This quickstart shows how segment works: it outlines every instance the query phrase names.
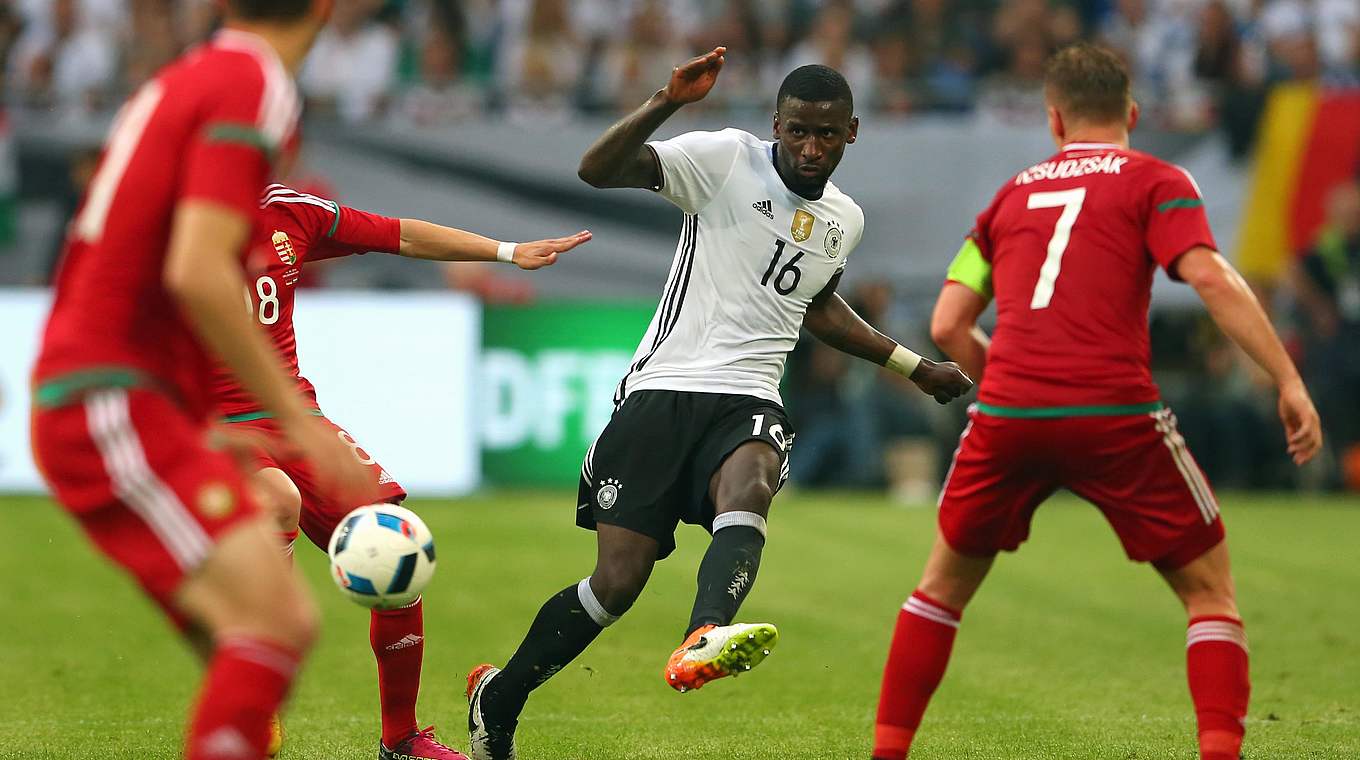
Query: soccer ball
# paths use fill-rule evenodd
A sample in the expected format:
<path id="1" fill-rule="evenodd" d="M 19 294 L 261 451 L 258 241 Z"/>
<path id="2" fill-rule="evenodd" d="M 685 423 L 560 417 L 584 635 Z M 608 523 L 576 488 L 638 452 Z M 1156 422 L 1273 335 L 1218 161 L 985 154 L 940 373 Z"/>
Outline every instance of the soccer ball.
<path id="1" fill-rule="evenodd" d="M 431 532 L 421 519 L 408 509 L 390 504 L 380 504 L 357 508 L 344 517 L 331 536 L 328 549 L 332 577 L 342 592 L 354 602 L 368 608 L 390 609 L 405 606 L 415 601 L 430 580 L 435 570 L 435 549 Z"/>

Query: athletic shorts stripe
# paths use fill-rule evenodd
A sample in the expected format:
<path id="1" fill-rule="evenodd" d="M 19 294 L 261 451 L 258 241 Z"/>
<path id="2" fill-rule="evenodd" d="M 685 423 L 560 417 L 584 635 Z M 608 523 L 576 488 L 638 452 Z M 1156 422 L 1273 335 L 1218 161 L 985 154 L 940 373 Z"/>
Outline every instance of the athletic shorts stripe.
<path id="1" fill-rule="evenodd" d="M 1212 524 L 1217 517 L 1218 508 L 1212 492 L 1195 462 L 1185 446 L 1183 438 L 1176 429 L 1174 417 L 1169 409 L 1163 409 L 1150 415 L 1154 420 L 1158 430 L 1163 434 L 1163 440 L 1194 499 L 1206 524 Z"/>
<path id="2" fill-rule="evenodd" d="M 937 508 L 942 506 L 957 465 L 959 457 L 965 441 L 972 429 L 973 425 L 972 415 L 976 409 L 975 407 L 970 407 L 969 412 L 969 419 L 960 436 L 958 445 L 954 453 L 941 488 L 937 503 Z"/>
<path id="3" fill-rule="evenodd" d="M 155 534 L 182 570 L 193 570 L 207 557 L 212 548 L 212 542 L 203 529 L 170 489 L 157 477 L 149 465 L 130 418 L 127 394 L 122 390 L 108 390 L 91 393 L 85 401 L 87 422 L 94 442 L 112 482 L 113 491 Z"/>

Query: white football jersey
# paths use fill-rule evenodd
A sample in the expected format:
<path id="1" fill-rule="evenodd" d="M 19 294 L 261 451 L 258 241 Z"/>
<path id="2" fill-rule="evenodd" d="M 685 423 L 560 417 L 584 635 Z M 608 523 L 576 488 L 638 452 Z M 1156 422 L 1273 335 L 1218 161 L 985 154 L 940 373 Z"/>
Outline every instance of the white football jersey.
<path id="1" fill-rule="evenodd" d="M 774 144 L 741 130 L 727 129 L 717 132 L 693 132 L 650 144 L 660 161 L 663 185 L 658 192 L 685 212 L 683 228 L 661 301 L 616 395 L 616 404 L 635 391 L 648 389 L 749 395 L 782 404 L 779 387 L 788 353 L 795 347 L 808 305 L 839 271 L 862 238 L 864 218 L 859 206 L 829 181 L 819 200 L 807 200 L 788 189 L 774 166 Z"/>

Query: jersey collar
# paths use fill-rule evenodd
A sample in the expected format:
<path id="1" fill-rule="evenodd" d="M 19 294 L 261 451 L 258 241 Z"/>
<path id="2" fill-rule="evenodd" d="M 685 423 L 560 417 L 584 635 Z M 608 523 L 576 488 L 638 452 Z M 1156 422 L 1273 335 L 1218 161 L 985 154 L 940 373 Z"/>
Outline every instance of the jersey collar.
<path id="1" fill-rule="evenodd" d="M 1103 150 L 1107 149 L 1124 150 L 1122 146 L 1116 144 L 1110 143 L 1076 142 L 1066 144 L 1062 148 L 1062 152 L 1067 152 L 1077 150 Z"/>

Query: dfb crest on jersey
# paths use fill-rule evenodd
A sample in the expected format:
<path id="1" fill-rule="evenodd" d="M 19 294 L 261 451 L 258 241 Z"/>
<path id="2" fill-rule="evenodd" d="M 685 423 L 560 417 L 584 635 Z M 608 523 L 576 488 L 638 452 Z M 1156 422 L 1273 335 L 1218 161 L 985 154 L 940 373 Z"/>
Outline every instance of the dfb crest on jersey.
<path id="1" fill-rule="evenodd" d="M 604 481 L 604 483 L 597 493 L 597 500 L 602 510 L 609 510 L 617 503 L 619 492 L 622 486 L 617 479 L 609 478 Z"/>
<path id="2" fill-rule="evenodd" d="M 825 238 L 825 251 L 829 258 L 834 259 L 838 257 L 840 253 L 843 235 L 842 231 L 835 221 L 829 222 L 829 228 Z"/>
<path id="3" fill-rule="evenodd" d="M 284 231 L 276 231 L 271 238 L 276 252 L 283 263 L 291 266 L 297 262 L 297 255 L 289 237 Z"/>
<path id="4" fill-rule="evenodd" d="M 815 217 L 810 213 L 804 210 L 800 209 L 795 211 L 792 221 L 791 228 L 791 234 L 795 242 L 803 242 L 809 239 L 812 233 L 813 227 L 815 223 Z"/>

